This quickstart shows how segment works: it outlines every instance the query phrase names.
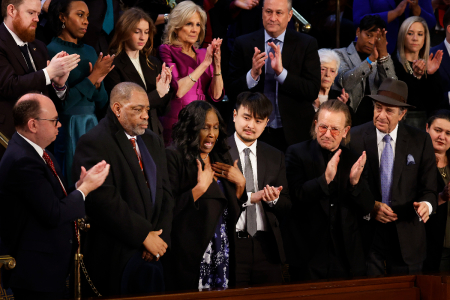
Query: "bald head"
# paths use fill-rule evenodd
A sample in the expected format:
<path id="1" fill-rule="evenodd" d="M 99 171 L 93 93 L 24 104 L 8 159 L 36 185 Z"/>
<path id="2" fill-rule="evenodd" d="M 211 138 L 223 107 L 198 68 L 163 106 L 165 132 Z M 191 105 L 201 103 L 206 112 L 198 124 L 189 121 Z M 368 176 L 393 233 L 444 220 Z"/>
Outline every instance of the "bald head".
<path id="1" fill-rule="evenodd" d="M 146 92 L 142 87 L 135 83 L 129 82 L 124 82 L 117 84 L 112 90 L 110 96 L 110 105 L 112 109 L 114 103 L 118 103 L 123 104 L 131 99 L 133 94 L 143 93 L 146 94 Z"/>

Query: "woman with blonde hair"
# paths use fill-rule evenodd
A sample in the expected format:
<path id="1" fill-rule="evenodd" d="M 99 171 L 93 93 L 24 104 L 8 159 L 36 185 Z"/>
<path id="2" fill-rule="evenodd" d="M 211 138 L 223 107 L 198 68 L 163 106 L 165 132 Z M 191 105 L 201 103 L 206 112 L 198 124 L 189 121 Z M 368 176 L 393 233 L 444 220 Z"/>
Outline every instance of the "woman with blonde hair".
<path id="1" fill-rule="evenodd" d="M 172 78 L 171 69 L 162 64 L 159 59 L 150 55 L 153 48 L 153 37 L 156 31 L 152 20 L 143 10 L 136 8 L 131 8 L 124 12 L 115 26 L 115 33 L 109 48 L 109 53 L 116 55 L 114 62 L 115 67 L 104 80 L 106 90 L 109 94 L 116 84 L 123 82 L 133 82 L 139 85 L 147 91 L 150 105 L 149 120 L 149 128 L 161 137 L 163 133 L 163 128 L 158 118 L 164 114 L 166 110 L 172 94 L 170 91 L 170 83 Z"/>
<path id="2" fill-rule="evenodd" d="M 221 56 L 220 47 L 223 39 L 213 39 L 210 45 L 206 48 L 198 48 L 205 36 L 206 14 L 202 8 L 191 1 L 183 1 L 174 8 L 171 13 L 163 35 L 163 44 L 159 48 L 159 53 L 161 58 L 168 66 L 173 67 L 173 75 L 171 84 L 175 92 L 170 104 L 170 111 L 161 119 L 164 129 L 164 140 L 166 145 L 171 144 L 171 138 L 172 126 L 178 121 L 178 114 L 182 108 L 191 102 L 197 100 L 204 100 L 211 99 L 216 102 L 221 101 L 224 95 L 223 82 L 221 71 Z"/>
<path id="3" fill-rule="evenodd" d="M 396 74 L 399 80 L 404 81 L 408 86 L 408 96 L 407 103 L 414 106 L 416 108 L 409 109 L 405 121 L 409 125 L 425 130 L 425 125 L 428 118 L 432 112 L 444 105 L 443 95 L 440 76 L 437 71 L 442 60 L 443 52 L 439 50 L 434 57 L 430 52 L 430 36 L 428 27 L 426 21 L 420 17 L 414 16 L 406 19 L 400 27 L 397 43 L 397 53 L 393 58 Z"/>

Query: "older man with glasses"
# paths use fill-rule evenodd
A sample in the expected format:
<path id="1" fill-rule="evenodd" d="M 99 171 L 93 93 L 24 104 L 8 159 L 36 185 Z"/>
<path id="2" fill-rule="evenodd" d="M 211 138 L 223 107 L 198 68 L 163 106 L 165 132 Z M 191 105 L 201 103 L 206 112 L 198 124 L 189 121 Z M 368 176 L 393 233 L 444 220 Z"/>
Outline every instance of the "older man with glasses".
<path id="1" fill-rule="evenodd" d="M 316 115 L 311 131 L 313 139 L 288 147 L 286 155 L 286 164 L 288 183 L 290 190 L 292 205 L 292 209 L 288 224 L 286 242 L 292 244 L 285 247 L 290 265 L 291 276 L 293 280 L 336 278 L 344 278 L 364 275 L 366 270 L 361 237 L 358 225 L 358 220 L 371 211 L 375 203 L 367 183 L 361 176 L 366 160 L 365 152 L 359 157 L 341 144 L 348 144 L 350 137 L 349 132 L 351 124 L 350 112 L 345 104 L 338 100 L 329 100 L 321 105 Z"/>

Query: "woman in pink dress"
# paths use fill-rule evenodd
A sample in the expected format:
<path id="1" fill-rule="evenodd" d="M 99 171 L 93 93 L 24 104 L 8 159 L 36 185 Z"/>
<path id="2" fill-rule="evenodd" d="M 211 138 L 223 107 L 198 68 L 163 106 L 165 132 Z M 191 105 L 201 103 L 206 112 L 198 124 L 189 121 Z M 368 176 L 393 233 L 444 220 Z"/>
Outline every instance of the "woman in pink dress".
<path id="1" fill-rule="evenodd" d="M 183 1 L 174 8 L 171 13 L 163 37 L 163 43 L 159 48 L 159 52 L 161 59 L 169 67 L 173 66 L 171 84 L 175 91 L 174 96 L 170 103 L 170 108 L 166 115 L 160 118 L 164 128 L 164 141 L 167 146 L 171 143 L 172 125 L 178 121 L 178 114 L 183 107 L 196 100 L 205 100 L 210 99 L 216 102 L 221 101 L 224 95 L 223 82 L 220 64 L 221 57 L 220 48 L 223 39 L 214 39 L 207 48 L 198 48 L 205 36 L 206 14 L 201 7 L 190 1 Z"/>

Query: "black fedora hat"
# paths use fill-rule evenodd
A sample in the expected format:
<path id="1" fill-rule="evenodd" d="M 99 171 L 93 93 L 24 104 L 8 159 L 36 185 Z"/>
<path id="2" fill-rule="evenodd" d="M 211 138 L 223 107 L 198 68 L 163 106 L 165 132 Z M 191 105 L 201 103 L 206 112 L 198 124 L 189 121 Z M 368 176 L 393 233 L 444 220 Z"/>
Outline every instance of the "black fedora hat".
<path id="1" fill-rule="evenodd" d="M 402 81 L 390 78 L 386 78 L 381 84 L 377 92 L 377 95 L 369 95 L 367 96 L 378 102 L 389 105 L 393 106 L 402 107 L 406 107 L 415 108 L 415 107 L 406 103 L 408 95 L 408 88 L 406 83 Z"/>

